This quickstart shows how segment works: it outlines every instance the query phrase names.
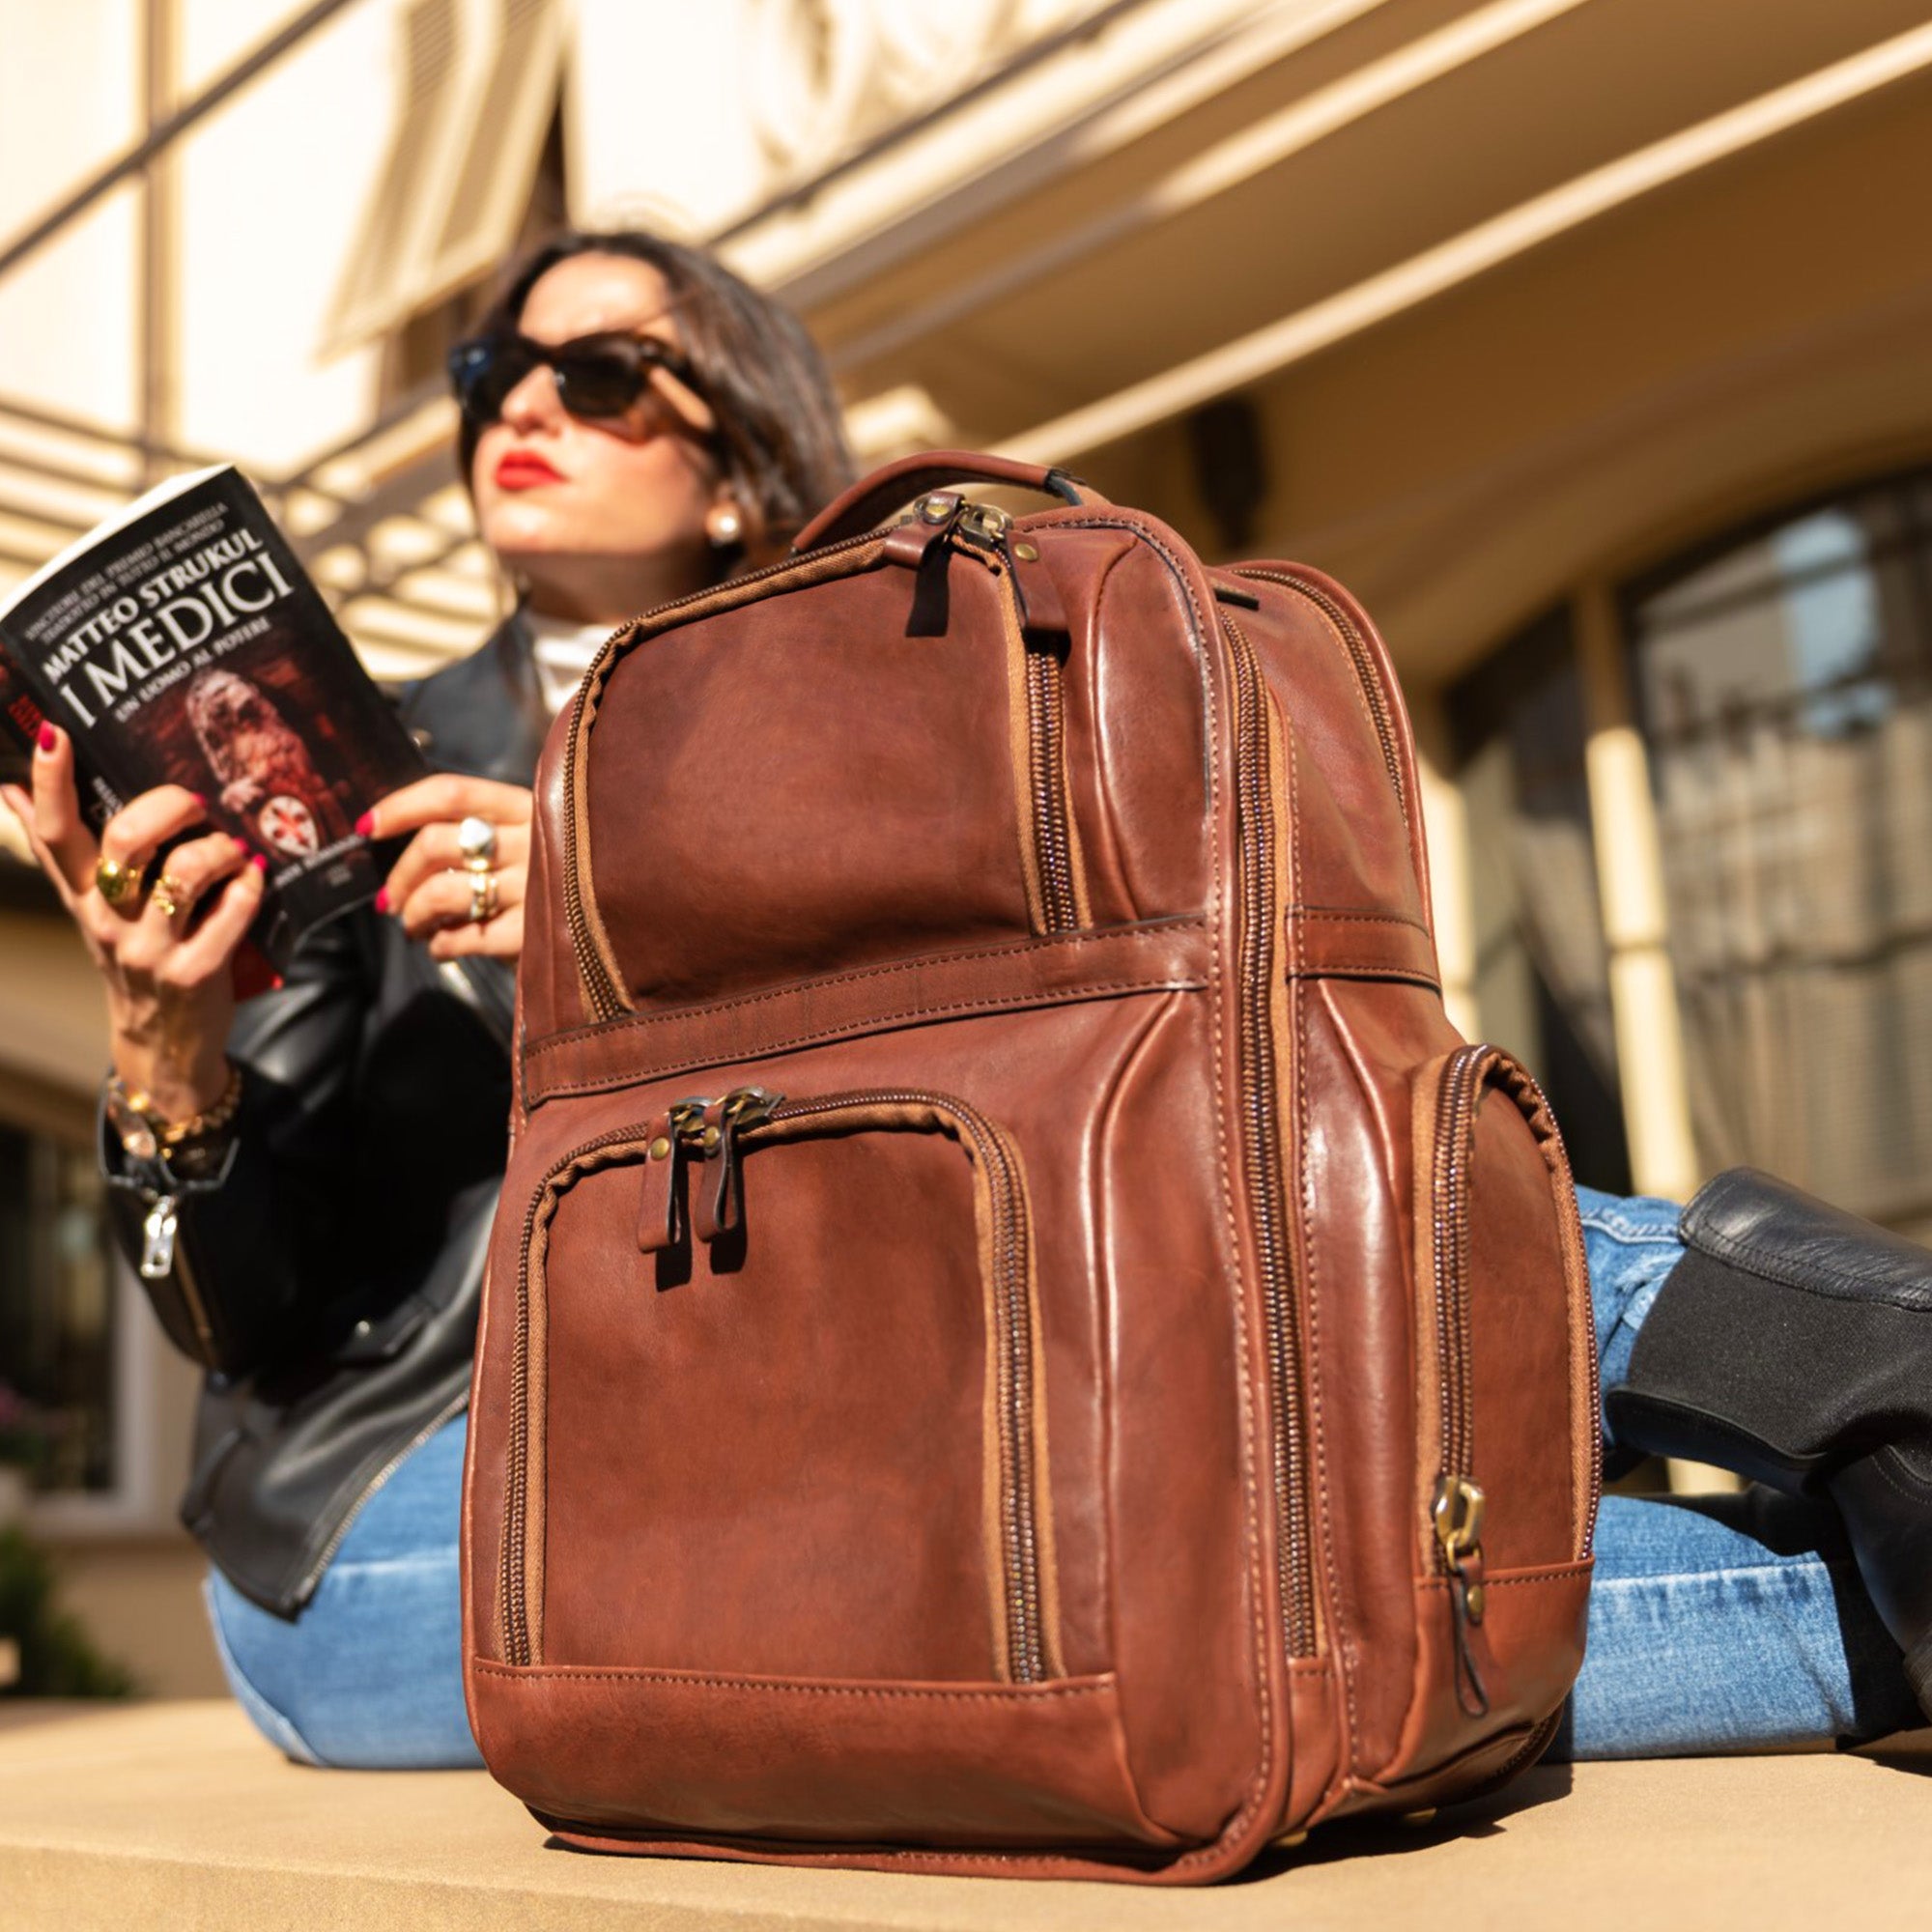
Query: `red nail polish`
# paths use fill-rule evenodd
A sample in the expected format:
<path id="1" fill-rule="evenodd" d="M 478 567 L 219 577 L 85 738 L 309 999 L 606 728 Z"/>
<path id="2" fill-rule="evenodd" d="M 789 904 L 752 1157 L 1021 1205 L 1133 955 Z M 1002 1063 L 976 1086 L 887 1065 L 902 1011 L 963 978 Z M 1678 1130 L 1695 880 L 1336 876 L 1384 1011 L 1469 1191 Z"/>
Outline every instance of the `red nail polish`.
<path id="1" fill-rule="evenodd" d="M 266 855 L 258 851 L 252 854 L 249 863 L 257 870 L 264 872 L 268 869 L 269 861 Z"/>
<path id="2" fill-rule="evenodd" d="M 206 796 L 198 791 L 192 791 L 190 795 L 198 809 L 206 810 L 208 803 Z"/>
<path id="3" fill-rule="evenodd" d="M 380 888 L 374 897 L 374 909 L 380 914 L 388 911 L 389 897 L 386 888 Z"/>
<path id="4" fill-rule="evenodd" d="M 48 723 L 43 722 L 39 728 L 38 737 L 38 747 L 43 753 L 49 753 L 55 749 L 57 737 L 54 727 Z"/>
<path id="5" fill-rule="evenodd" d="M 373 811 L 365 810 L 355 822 L 355 829 L 357 835 L 366 838 L 370 836 L 373 828 Z"/>
<path id="6" fill-rule="evenodd" d="M 248 854 L 252 849 L 246 839 L 231 834 L 232 840 L 239 853 Z"/>

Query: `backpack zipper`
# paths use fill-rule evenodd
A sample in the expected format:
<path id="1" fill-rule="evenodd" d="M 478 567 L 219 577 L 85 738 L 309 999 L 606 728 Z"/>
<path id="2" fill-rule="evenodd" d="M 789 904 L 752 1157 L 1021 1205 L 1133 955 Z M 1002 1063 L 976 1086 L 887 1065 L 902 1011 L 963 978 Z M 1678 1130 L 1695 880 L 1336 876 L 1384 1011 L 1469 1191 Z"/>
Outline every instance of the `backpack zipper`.
<path id="1" fill-rule="evenodd" d="M 1465 1176 L 1472 1157 L 1475 1115 L 1494 1049 L 1471 1044 L 1454 1053 L 1443 1074 L 1436 1106 L 1431 1210 L 1440 1462 L 1431 1511 L 1438 1568 L 1448 1581 L 1460 1700 L 1470 1717 L 1486 1716 L 1491 1702 L 1469 1642 L 1469 1631 L 1482 1625 L 1486 1608 L 1481 1538 L 1488 1498 L 1472 1475 L 1468 1285 L 1469 1201 Z"/>
<path id="2" fill-rule="evenodd" d="M 1093 923 L 1078 857 L 1066 768 L 1062 664 L 1053 646 L 1029 635 L 1024 622 L 1010 516 L 991 504 L 953 501 L 946 531 L 936 540 L 980 559 L 999 582 L 1005 621 L 1017 640 L 1023 671 L 1027 727 L 1027 783 L 1037 894 L 1029 881 L 1030 917 L 1037 932 L 1050 934 L 1081 930 Z M 1033 561 L 1037 551 L 1022 542 L 1019 554 Z"/>
<path id="3" fill-rule="evenodd" d="M 1048 647 L 1024 645 L 1030 763 L 1029 778 L 1041 887 L 1043 931 L 1053 933 L 1079 930 L 1084 923 L 1076 891 L 1065 759 L 1064 715 L 1060 666 Z"/>
<path id="4" fill-rule="evenodd" d="M 1019 1684 L 1043 1681 L 1055 1672 L 1042 1608 L 1040 1542 L 1033 1433 L 1037 1396 L 1029 1287 L 1030 1221 L 1018 1151 L 1007 1135 L 977 1109 L 954 1096 L 919 1089 L 868 1090 L 787 1102 L 753 1087 L 712 1098 L 696 1096 L 677 1102 L 663 1121 L 618 1128 L 584 1142 L 562 1157 L 538 1185 L 526 1214 L 517 1282 L 500 1584 L 504 1657 L 511 1664 L 529 1664 L 533 1649 L 526 1589 L 529 1410 L 530 1261 L 539 1221 L 579 1175 L 634 1151 L 661 1164 L 675 1157 L 654 1150 L 668 1139 L 680 1158 L 729 1160 L 738 1145 L 782 1140 L 785 1126 L 843 1113 L 907 1106 L 928 1108 L 957 1124 L 986 1180 L 991 1210 L 999 1433 L 1002 1557 L 1009 1677 Z"/>
<path id="5" fill-rule="evenodd" d="M 1223 610 L 1219 617 L 1236 671 L 1236 774 L 1240 910 L 1240 1082 L 1246 1176 L 1260 1259 L 1275 1442 L 1274 1466 L 1278 1579 L 1288 1654 L 1296 1658 L 1315 1654 L 1316 1634 L 1305 1487 L 1305 1436 L 1296 1374 L 1300 1360 L 1299 1328 L 1287 1227 L 1273 1011 L 1276 936 L 1275 828 L 1268 778 L 1267 691 L 1252 647 L 1236 621 Z"/>

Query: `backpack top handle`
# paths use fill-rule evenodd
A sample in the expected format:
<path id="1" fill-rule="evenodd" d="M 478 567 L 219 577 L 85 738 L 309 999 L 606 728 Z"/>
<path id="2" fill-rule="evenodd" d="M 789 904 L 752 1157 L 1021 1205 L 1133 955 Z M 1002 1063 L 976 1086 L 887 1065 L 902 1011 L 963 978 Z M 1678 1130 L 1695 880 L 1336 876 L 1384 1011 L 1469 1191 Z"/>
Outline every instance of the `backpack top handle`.
<path id="1" fill-rule="evenodd" d="M 1107 500 L 1066 471 L 988 454 L 953 451 L 918 452 L 883 466 L 846 489 L 799 532 L 790 545 L 794 554 L 865 532 L 897 510 L 931 490 L 959 482 L 981 482 L 1035 491 L 1075 506 Z"/>

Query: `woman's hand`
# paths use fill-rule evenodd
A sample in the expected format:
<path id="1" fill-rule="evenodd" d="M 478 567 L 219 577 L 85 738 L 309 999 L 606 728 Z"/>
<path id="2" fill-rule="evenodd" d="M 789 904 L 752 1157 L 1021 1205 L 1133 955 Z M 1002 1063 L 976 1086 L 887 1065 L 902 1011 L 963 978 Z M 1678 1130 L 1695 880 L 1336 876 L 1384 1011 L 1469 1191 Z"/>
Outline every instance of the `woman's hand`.
<path id="1" fill-rule="evenodd" d="M 528 788 L 455 774 L 439 774 L 417 781 L 381 800 L 357 825 L 370 838 L 385 838 L 413 831 L 415 835 L 391 869 L 376 907 L 396 916 L 411 938 L 426 941 L 430 954 L 440 961 L 476 953 L 516 963 L 522 945 L 533 799 Z M 471 882 L 457 841 L 459 822 L 468 815 L 482 818 L 497 828 L 497 848 L 491 868 L 497 880 L 497 913 L 481 923 L 470 919 Z"/>
<path id="2" fill-rule="evenodd" d="M 205 803 L 194 793 L 172 783 L 141 793 L 104 823 L 98 846 L 82 816 L 76 792 L 71 741 L 65 732 L 44 724 L 32 765 L 32 794 L 11 784 L 0 790 L 88 946 L 106 985 L 114 1066 L 128 1087 L 145 1090 L 159 1117 L 176 1122 L 205 1110 L 218 1099 L 229 1077 L 224 1050 L 235 1009 L 234 959 L 263 900 L 265 859 L 227 834 L 208 830 L 171 848 L 163 867 L 176 909 L 169 914 L 156 903 L 154 856 L 162 842 L 206 823 Z M 112 905 L 102 896 L 95 872 L 100 858 L 150 870 L 143 892 Z M 206 900 L 206 916 L 188 932 L 190 914 Z"/>

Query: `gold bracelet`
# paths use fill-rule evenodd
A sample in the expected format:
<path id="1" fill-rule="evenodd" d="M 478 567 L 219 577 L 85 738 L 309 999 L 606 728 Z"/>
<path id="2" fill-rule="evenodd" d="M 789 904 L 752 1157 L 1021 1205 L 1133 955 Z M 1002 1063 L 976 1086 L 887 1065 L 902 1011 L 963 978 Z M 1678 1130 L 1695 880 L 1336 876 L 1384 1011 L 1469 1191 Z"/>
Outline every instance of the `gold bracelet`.
<path id="1" fill-rule="evenodd" d="M 157 1139 L 164 1151 L 172 1151 L 188 1140 L 213 1134 L 227 1126 L 239 1109 L 242 1084 L 241 1065 L 231 1062 L 229 1076 L 221 1094 L 211 1106 L 185 1121 L 157 1127 Z"/>
<path id="2" fill-rule="evenodd" d="M 172 1154 L 190 1141 L 218 1132 L 231 1122 L 240 1105 L 242 1083 L 242 1067 L 231 1062 L 229 1076 L 221 1094 L 211 1106 L 183 1121 L 166 1123 L 156 1117 L 153 1100 L 143 1090 L 129 1090 L 117 1075 L 108 1084 L 108 1113 L 127 1151 L 140 1158 L 153 1158 L 156 1151 Z"/>

